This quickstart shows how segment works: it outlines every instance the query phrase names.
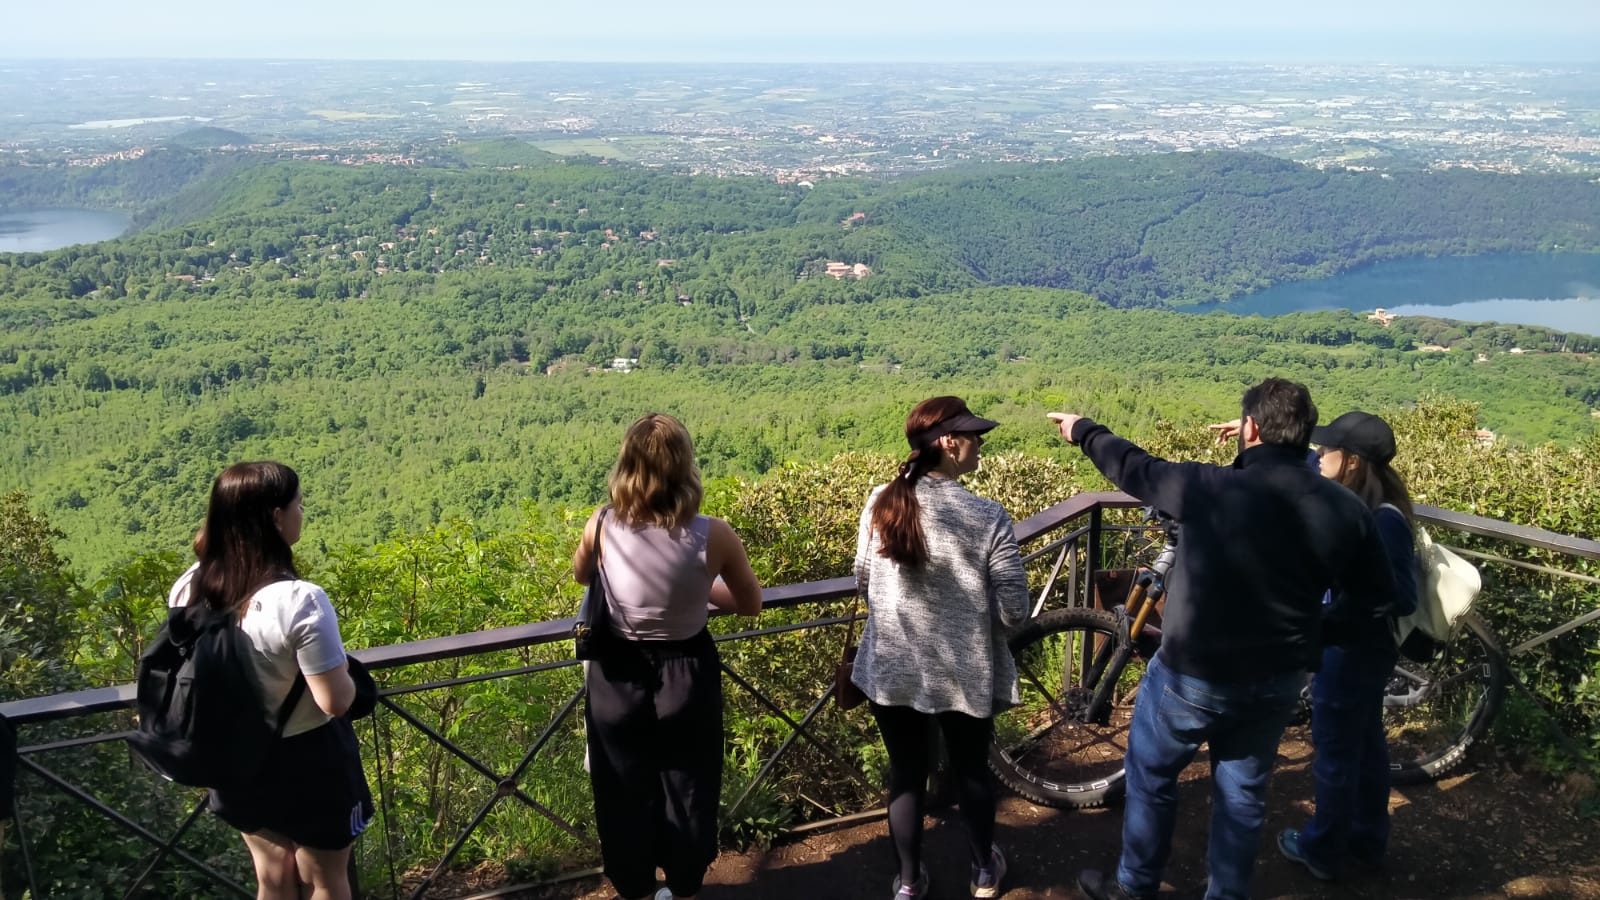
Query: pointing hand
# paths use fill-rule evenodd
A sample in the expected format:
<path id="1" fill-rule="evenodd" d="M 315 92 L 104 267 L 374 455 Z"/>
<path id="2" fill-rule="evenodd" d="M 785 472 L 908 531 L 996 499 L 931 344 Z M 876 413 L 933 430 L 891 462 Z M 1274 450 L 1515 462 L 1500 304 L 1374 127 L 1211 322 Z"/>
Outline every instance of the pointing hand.
<path id="1" fill-rule="evenodd" d="M 1208 425 L 1208 429 L 1215 432 L 1215 442 L 1220 445 L 1236 438 L 1240 431 L 1242 424 L 1241 419 L 1235 419 L 1230 421 Z"/>
<path id="2" fill-rule="evenodd" d="M 1083 416 L 1077 414 L 1061 412 L 1052 412 L 1047 414 L 1047 417 L 1056 423 L 1060 434 L 1063 440 L 1070 444 L 1074 443 L 1071 436 L 1074 426 Z"/>

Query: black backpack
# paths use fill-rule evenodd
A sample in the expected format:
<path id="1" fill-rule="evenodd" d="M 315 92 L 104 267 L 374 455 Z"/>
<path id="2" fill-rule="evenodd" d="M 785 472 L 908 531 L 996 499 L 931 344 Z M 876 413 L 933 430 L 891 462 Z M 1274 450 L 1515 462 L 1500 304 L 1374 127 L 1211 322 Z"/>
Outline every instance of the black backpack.
<path id="1" fill-rule="evenodd" d="M 182 785 L 211 788 L 233 788 L 254 780 L 276 745 L 288 719 L 307 686 L 303 676 L 298 674 L 274 722 L 268 719 L 251 659 L 253 649 L 233 612 L 219 612 L 201 604 L 170 609 L 167 620 L 140 660 L 136 688 L 138 727 L 128 740 L 135 753 L 158 774 Z"/>

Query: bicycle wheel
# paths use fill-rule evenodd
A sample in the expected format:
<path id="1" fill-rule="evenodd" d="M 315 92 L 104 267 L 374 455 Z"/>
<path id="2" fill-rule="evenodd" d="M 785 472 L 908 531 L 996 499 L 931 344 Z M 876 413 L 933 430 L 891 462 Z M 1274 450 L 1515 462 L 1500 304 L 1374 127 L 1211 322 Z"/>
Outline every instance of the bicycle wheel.
<path id="1" fill-rule="evenodd" d="M 1392 784 L 1412 784 L 1434 780 L 1460 763 L 1471 745 L 1485 735 L 1504 699 L 1509 679 L 1500 645 L 1486 624 L 1474 614 L 1468 613 L 1455 637 L 1432 662 L 1423 664 L 1401 659 L 1386 689 L 1384 719 L 1389 747 Z"/>
<path id="2" fill-rule="evenodd" d="M 1144 661 L 1135 654 L 1121 670 L 1095 677 L 1096 663 L 1103 668 L 1114 655 L 1117 619 L 1109 612 L 1078 608 L 1050 610 L 1027 622 L 1009 641 L 1019 672 L 1021 704 L 995 717 L 995 742 L 990 751 L 990 766 L 1005 786 L 1034 803 L 1055 807 L 1087 808 L 1101 805 L 1123 791 L 1123 763 L 1137 686 L 1144 672 Z M 1109 703 L 1096 722 L 1087 721 L 1086 710 L 1100 677 L 1117 679 Z"/>

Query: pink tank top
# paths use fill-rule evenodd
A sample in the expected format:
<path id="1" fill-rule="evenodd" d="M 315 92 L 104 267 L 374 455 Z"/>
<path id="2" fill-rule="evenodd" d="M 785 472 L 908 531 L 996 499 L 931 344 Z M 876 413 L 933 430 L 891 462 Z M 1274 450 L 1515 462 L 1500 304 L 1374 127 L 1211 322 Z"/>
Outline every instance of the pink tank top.
<path id="1" fill-rule="evenodd" d="M 707 623 L 709 592 L 714 578 L 707 570 L 708 518 L 699 514 L 683 527 L 667 529 L 651 524 L 626 523 L 609 510 L 604 517 L 601 563 L 613 631 L 630 640 L 682 640 L 695 636 Z"/>

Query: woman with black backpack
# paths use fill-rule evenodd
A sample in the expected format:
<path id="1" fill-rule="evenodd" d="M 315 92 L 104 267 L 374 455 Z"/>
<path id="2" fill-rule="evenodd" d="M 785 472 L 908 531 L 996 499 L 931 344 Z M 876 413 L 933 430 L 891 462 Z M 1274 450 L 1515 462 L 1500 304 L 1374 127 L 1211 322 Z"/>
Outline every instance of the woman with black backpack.
<path id="1" fill-rule="evenodd" d="M 250 658 L 265 710 L 281 730 L 281 737 L 252 778 L 209 792 L 211 810 L 242 833 L 257 872 L 259 900 L 350 900 L 348 866 L 351 845 L 373 815 L 373 806 L 348 712 L 357 694 L 334 611 L 323 588 L 299 578 L 289 549 L 300 537 L 304 515 L 299 480 L 293 469 L 276 462 L 244 462 L 228 467 L 213 482 L 205 524 L 193 543 L 198 562 L 182 575 L 169 594 L 170 608 L 204 604 L 215 612 L 232 612 L 251 647 Z"/>

